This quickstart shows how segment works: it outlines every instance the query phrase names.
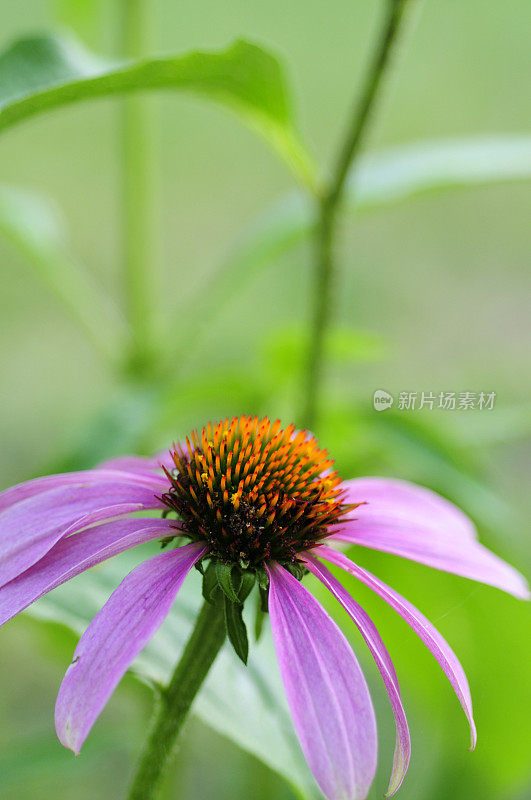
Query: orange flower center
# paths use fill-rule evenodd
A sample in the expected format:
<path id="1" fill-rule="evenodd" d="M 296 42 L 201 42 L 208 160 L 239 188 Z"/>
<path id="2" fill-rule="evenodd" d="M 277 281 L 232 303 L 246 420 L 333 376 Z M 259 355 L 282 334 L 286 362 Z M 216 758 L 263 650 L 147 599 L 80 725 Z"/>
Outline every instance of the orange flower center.
<path id="1" fill-rule="evenodd" d="M 268 418 L 241 416 L 205 426 L 201 432 L 193 431 L 185 446 L 177 446 L 171 454 L 176 468 L 166 472 L 172 486 L 161 498 L 169 510 L 176 512 L 183 530 L 194 541 L 200 540 L 208 542 L 213 557 L 226 563 L 255 568 L 270 559 L 283 563 L 294 563 L 301 552 L 305 551 L 327 535 L 329 527 L 342 521 L 346 513 L 356 506 L 342 503 L 341 478 L 331 470 L 333 463 L 326 451 L 319 448 L 316 439 L 290 425 L 282 430 L 280 421 L 271 423 Z"/>

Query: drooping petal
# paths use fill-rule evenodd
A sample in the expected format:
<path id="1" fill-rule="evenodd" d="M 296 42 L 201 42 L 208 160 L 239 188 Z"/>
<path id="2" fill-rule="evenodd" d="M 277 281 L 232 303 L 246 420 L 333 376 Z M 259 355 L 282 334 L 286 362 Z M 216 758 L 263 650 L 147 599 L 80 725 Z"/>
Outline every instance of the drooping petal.
<path id="1" fill-rule="evenodd" d="M 356 518 L 342 524 L 332 535 L 334 539 L 390 553 L 499 588 L 517 597 L 527 599 L 530 595 L 525 579 L 518 571 L 487 549 L 476 540 L 475 530 L 470 520 L 453 504 L 429 490 L 403 481 L 375 478 L 360 478 L 343 484 L 347 490 L 345 502 L 366 501 L 367 505 L 360 505 L 351 515 Z"/>
<path id="2" fill-rule="evenodd" d="M 118 520 L 89 529 L 64 539 L 57 544 L 39 561 L 20 575 L 0 588 L 0 626 L 16 615 L 45 594 L 91 567 L 125 550 L 150 540 L 162 538 L 180 533 L 175 528 L 175 522 L 162 519 L 136 519 Z"/>
<path id="3" fill-rule="evenodd" d="M 57 734 L 63 745 L 78 754 L 91 728 L 118 683 L 132 662 L 164 621 L 187 574 L 206 550 L 203 545 L 195 543 L 162 553 L 144 562 L 127 576 L 93 620 L 79 642 L 58 694 L 55 717 Z"/>
<path id="4" fill-rule="evenodd" d="M 362 800 L 366 797 L 375 774 L 377 751 L 376 727 L 373 708 L 364 677 L 352 650 L 341 631 L 313 596 L 286 570 L 272 562 L 267 569 L 270 579 L 269 610 L 277 657 L 295 728 L 307 761 L 318 784 L 328 800 Z"/>
<path id="5" fill-rule="evenodd" d="M 19 502 L 0 513 L 0 587 L 30 567 L 46 554 L 57 541 L 72 533 L 102 520 L 149 509 L 163 509 L 163 504 L 155 497 L 154 490 L 135 483 L 115 481 L 91 484 L 81 483 L 56 488 L 28 498 Z"/>
<path id="6" fill-rule="evenodd" d="M 408 623 L 425 644 L 439 663 L 451 684 L 467 717 L 470 726 L 471 736 L 471 750 L 476 745 L 476 730 L 473 717 L 472 704 L 467 678 L 461 665 L 456 655 L 442 636 L 432 624 L 417 608 L 399 594 L 366 570 L 358 566 L 345 555 L 323 544 L 314 550 L 315 555 L 340 567 L 357 578 L 380 596 Z"/>
<path id="7" fill-rule="evenodd" d="M 399 685 L 394 666 L 391 658 L 373 622 L 366 612 L 351 596 L 331 572 L 313 557 L 308 555 L 304 559 L 304 564 L 331 592 L 346 610 L 358 628 L 374 658 L 388 692 L 396 724 L 396 742 L 392 773 L 387 794 L 388 798 L 397 792 L 402 783 L 408 768 L 411 752 L 411 746 L 409 730 L 405 713 L 402 703 Z"/>
<path id="8" fill-rule="evenodd" d="M 117 469 L 106 468 L 102 469 L 80 471 L 50 475 L 27 481 L 9 488 L 0 493 L 0 512 L 15 504 L 28 498 L 60 487 L 75 486 L 79 484 L 92 485 L 99 483 L 128 483 L 134 486 L 142 486 L 146 488 L 150 488 L 155 492 L 160 493 L 167 490 L 168 482 L 166 478 L 155 473 L 151 474 L 147 473 L 143 474 L 133 471 L 125 471 Z"/>
<path id="9" fill-rule="evenodd" d="M 346 503 L 364 502 L 368 504 L 355 509 L 353 515 L 368 523 L 376 523 L 384 517 L 394 521 L 402 520 L 405 524 L 415 524 L 425 529 L 431 527 L 442 535 L 459 539 L 477 539 L 477 533 L 474 524 L 463 511 L 449 501 L 428 488 L 404 480 L 376 477 L 363 477 L 342 482 L 342 488 L 346 490 Z"/>

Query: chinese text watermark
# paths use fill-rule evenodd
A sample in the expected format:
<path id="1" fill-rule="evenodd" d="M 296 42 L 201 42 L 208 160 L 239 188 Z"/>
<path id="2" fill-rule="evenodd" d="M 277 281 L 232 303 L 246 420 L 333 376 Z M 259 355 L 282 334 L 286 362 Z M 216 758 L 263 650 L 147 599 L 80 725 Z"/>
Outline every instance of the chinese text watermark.
<path id="1" fill-rule="evenodd" d="M 376 411 L 383 411 L 389 409 L 396 403 L 397 410 L 412 411 L 425 409 L 430 410 L 437 409 L 447 411 L 459 410 L 464 411 L 473 410 L 486 411 L 493 410 L 496 398 L 496 392 L 474 391 L 464 391 L 460 392 L 452 391 L 430 392 L 420 391 L 400 391 L 397 397 L 384 390 L 380 389 L 373 393 L 373 406 Z"/>

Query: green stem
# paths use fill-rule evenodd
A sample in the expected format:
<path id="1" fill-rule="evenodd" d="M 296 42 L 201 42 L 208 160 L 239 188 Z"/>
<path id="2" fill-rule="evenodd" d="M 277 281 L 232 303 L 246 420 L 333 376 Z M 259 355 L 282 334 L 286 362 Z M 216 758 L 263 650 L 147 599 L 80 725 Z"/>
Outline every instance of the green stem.
<path id="1" fill-rule="evenodd" d="M 320 393 L 324 361 L 325 338 L 331 315 L 332 287 L 335 269 L 334 246 L 338 214 L 348 174 L 359 153 L 390 59 L 391 54 L 399 32 L 408 0 L 386 0 L 386 12 L 382 30 L 368 72 L 361 96 L 355 105 L 347 132 L 342 142 L 329 183 L 319 199 L 315 229 L 314 272 L 311 330 L 304 386 L 305 392 L 302 419 L 302 427 L 312 428 L 315 424 L 319 407 Z"/>
<path id="2" fill-rule="evenodd" d="M 223 603 L 219 602 L 213 605 L 205 601 L 197 619 L 195 627 L 167 688 L 162 692 L 160 704 L 151 733 L 148 739 L 128 796 L 128 800 L 151 800 L 155 795 L 165 768 L 172 753 L 173 746 L 194 699 L 217 655 L 225 639 L 225 628 Z"/>
<path id="3" fill-rule="evenodd" d="M 154 250 L 153 225 L 154 221 L 153 160 L 154 145 L 152 123 L 148 99 L 132 95 L 122 101 L 121 118 L 123 266 L 128 318 L 131 334 L 130 357 L 130 369 L 138 375 L 149 370 L 152 351 L 153 276 L 151 267 Z M 149 47 L 150 14 L 151 4 L 148 0 L 119 0 L 121 11 L 121 53 L 128 58 L 137 58 L 145 55 Z"/>

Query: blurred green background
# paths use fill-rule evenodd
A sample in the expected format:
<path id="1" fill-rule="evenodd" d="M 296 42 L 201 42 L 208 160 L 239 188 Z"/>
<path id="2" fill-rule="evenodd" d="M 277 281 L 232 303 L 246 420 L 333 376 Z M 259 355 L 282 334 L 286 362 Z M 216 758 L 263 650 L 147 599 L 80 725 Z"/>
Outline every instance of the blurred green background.
<path id="1" fill-rule="evenodd" d="M 514 183 L 431 195 L 344 222 L 335 316 L 342 331 L 365 331 L 359 358 L 340 352 L 327 371 L 325 406 L 317 434 L 336 457 L 341 474 L 391 474 L 429 484 L 461 504 L 475 519 L 485 542 L 529 575 L 529 389 L 529 183 Z M 158 243 L 156 288 L 168 343 L 181 342 L 185 351 L 202 334 L 152 425 L 144 422 L 153 405 L 149 391 L 120 385 L 52 295 L 41 286 L 20 256 L 0 237 L 2 288 L 0 295 L 0 488 L 63 465 L 79 466 L 109 452 L 160 447 L 203 421 L 245 411 L 293 418 L 300 398 L 297 335 L 307 316 L 309 251 L 304 245 L 275 261 L 240 291 L 239 285 L 215 317 L 180 325 L 180 313 L 219 268 L 246 227 L 261 210 L 294 185 L 290 175 L 263 144 L 223 110 L 194 98 L 168 94 L 150 98 L 157 136 Z M 475 754 L 467 753 L 467 731 L 459 707 L 440 670 L 406 627 L 368 593 L 353 587 L 375 619 L 396 662 L 412 732 L 413 760 L 400 796 L 413 800 L 522 800 L 530 796 L 530 730 L 529 609 L 503 593 L 374 553 L 361 553 L 360 560 L 419 606 L 448 638 L 469 675 L 480 740 Z M 370 139 L 370 149 L 426 138 L 528 132 L 531 6 L 527 0 L 425 1 L 381 104 Z M 58 745 L 53 729 L 53 703 L 75 640 L 69 633 L 20 617 L 0 633 L 0 798 L 119 798 L 127 783 L 151 713 L 151 693 L 129 676 L 123 681 L 78 759 Z M 380 3 L 357 2 L 225 3 L 153 0 L 154 52 L 176 52 L 197 47 L 220 47 L 242 35 L 273 47 L 287 65 L 302 130 L 322 164 L 331 158 L 382 15 Z M 51 196 L 64 216 L 71 252 L 120 301 L 120 247 L 118 101 L 113 98 L 65 108 L 6 132 L 0 143 L 0 180 Z M 188 725 L 164 789 L 165 799 L 293 798 L 292 790 L 266 767 L 193 719 Z M 69 26 L 91 48 L 112 55 L 117 24 L 114 2 L 2 2 L 0 44 L 29 33 Z M 491 412 L 373 412 L 372 392 L 380 387 L 389 391 L 496 391 L 496 408 Z M 368 674 L 379 720 L 381 749 L 379 772 L 370 798 L 382 797 L 391 765 L 395 730 L 382 683 L 350 626 L 345 625 Z"/>

